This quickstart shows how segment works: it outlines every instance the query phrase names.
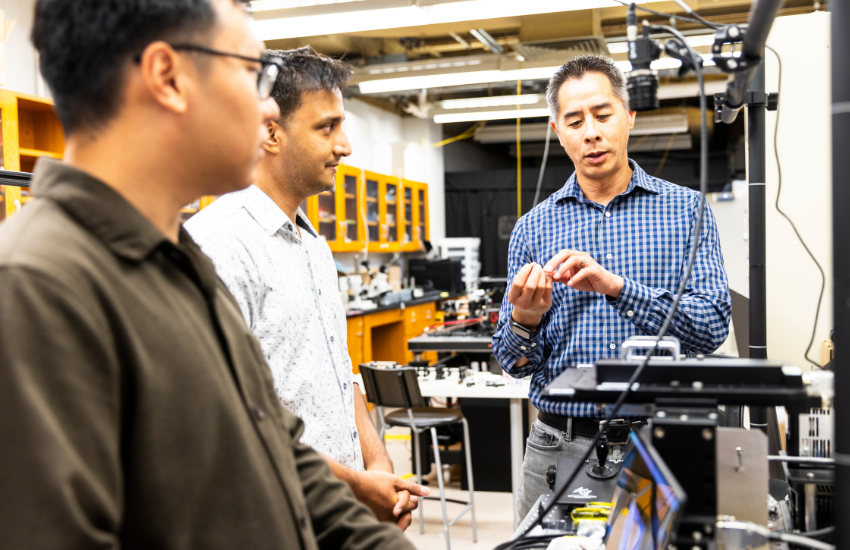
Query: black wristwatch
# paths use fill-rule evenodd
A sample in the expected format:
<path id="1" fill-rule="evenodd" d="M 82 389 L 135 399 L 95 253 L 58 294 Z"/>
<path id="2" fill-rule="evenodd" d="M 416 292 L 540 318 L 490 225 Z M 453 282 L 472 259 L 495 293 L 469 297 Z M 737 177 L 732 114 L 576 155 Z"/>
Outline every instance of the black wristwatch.
<path id="1" fill-rule="evenodd" d="M 539 331 L 539 326 L 538 329 L 533 330 L 525 326 L 518 323 L 511 318 L 510 323 L 510 327 L 513 332 L 519 336 L 528 340 L 532 339 L 536 336 Z"/>

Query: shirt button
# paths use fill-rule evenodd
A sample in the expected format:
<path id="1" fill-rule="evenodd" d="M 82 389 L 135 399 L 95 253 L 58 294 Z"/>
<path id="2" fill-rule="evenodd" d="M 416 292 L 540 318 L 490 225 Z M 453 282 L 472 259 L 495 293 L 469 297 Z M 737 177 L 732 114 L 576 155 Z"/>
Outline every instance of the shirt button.
<path id="1" fill-rule="evenodd" d="M 605 215 L 608 219 L 609 218 L 611 217 L 611 213 L 610 212 L 606 212 Z"/>
<path id="2" fill-rule="evenodd" d="M 609 253 L 606 256 L 606 258 L 610 260 L 611 258 L 612 260 L 613 255 Z"/>
<path id="3" fill-rule="evenodd" d="M 302 512 L 303 513 L 299 513 L 298 518 L 299 523 L 302 529 L 306 529 L 308 524 L 307 521 L 307 515 Z"/>
<path id="4" fill-rule="evenodd" d="M 251 406 L 251 411 L 253 415 L 257 421 L 262 421 L 265 417 L 265 412 L 259 406 L 255 405 Z"/>
<path id="5" fill-rule="evenodd" d="M 616 344 L 612 343 L 611 343 L 609 347 L 610 347 L 611 351 L 612 350 L 616 349 Z"/>
<path id="6" fill-rule="evenodd" d="M 331 343 L 332 342 L 334 342 L 334 338 L 332 335 L 330 338 Z"/>
<path id="7" fill-rule="evenodd" d="M 532 347 L 536 347 L 537 344 L 536 343 L 532 343 L 531 345 Z"/>
<path id="8" fill-rule="evenodd" d="M 525 351 L 527 350 L 526 346 L 520 346 L 520 348 L 521 350 Z"/>
<path id="9" fill-rule="evenodd" d="M 631 310 L 630 309 L 627 313 L 627 316 L 631 318 L 632 317 L 634 316 L 634 312 Z"/>
<path id="10" fill-rule="evenodd" d="M 322 293 L 321 289 L 319 289 L 318 292 L 319 295 L 323 294 Z"/>

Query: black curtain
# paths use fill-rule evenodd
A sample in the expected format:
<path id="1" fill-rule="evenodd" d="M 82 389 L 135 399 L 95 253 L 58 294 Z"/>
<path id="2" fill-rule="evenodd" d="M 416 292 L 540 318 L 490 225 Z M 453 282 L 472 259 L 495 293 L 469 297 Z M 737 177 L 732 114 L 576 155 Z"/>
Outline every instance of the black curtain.
<path id="1" fill-rule="evenodd" d="M 446 221 L 446 233 L 448 237 L 477 237 L 481 238 L 480 259 L 482 276 L 506 276 L 510 230 L 515 222 L 517 213 L 516 188 L 517 178 L 515 169 L 492 169 L 467 172 L 445 173 Z M 660 177 L 687 187 L 699 189 L 699 168 L 698 153 L 691 151 L 673 151 L 668 155 Z M 543 178 L 540 203 L 562 187 L 575 169 L 569 159 L 552 157 Z M 723 152 L 712 152 L 709 165 L 709 191 L 720 191 L 730 179 L 728 168 L 728 155 Z M 522 169 L 522 214 L 527 213 L 531 208 L 539 175 L 539 167 L 531 167 Z M 629 155 L 649 174 L 655 174 L 661 159 L 661 154 L 648 153 Z"/>

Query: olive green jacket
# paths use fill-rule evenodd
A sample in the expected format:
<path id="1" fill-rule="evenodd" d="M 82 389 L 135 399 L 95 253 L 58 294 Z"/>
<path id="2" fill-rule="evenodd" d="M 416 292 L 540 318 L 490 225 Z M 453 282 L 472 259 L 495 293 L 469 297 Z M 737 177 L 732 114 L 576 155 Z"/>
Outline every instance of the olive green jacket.
<path id="1" fill-rule="evenodd" d="M 396 526 L 379 522 L 332 473 L 320 454 L 299 442 L 303 423 L 280 405 L 258 344 L 247 328 L 234 299 L 216 275 L 212 264 L 182 229 L 179 244 L 172 243 L 114 190 L 92 177 L 53 159 L 39 161 L 34 179 L 35 199 L 0 226 L 0 546 L 4 549 L 219 549 L 235 550 L 341 548 L 413 548 Z"/>

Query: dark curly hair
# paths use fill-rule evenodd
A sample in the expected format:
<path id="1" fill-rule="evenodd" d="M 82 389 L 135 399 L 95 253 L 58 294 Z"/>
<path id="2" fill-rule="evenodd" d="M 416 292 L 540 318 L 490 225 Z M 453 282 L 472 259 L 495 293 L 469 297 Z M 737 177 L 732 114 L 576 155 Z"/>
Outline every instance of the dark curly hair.
<path id="1" fill-rule="evenodd" d="M 266 50 L 264 58 L 278 57 L 283 61 L 283 66 L 272 89 L 271 95 L 281 109 L 281 124 L 300 107 L 303 94 L 308 92 L 344 90 L 353 75 L 353 69 L 349 64 L 318 53 L 310 45 L 291 50 Z"/>

